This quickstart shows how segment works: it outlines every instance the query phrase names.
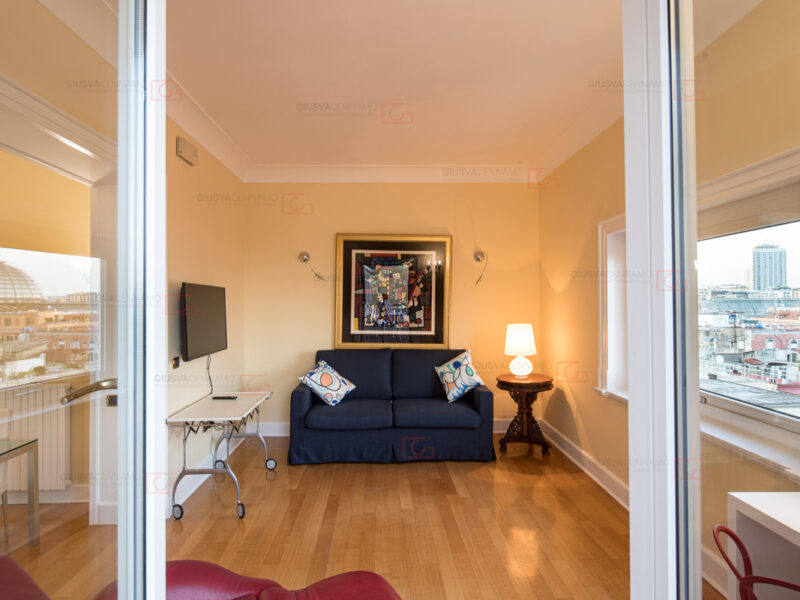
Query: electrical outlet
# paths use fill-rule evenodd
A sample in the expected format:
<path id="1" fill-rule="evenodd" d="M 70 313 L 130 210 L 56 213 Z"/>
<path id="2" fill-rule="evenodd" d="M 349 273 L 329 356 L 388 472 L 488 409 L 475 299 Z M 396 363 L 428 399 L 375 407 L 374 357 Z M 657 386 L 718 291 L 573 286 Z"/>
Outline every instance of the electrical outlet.
<path id="1" fill-rule="evenodd" d="M 171 363 L 172 363 L 172 367 L 173 369 L 177 369 L 180 365 L 180 357 L 176 357 L 173 357 Z"/>

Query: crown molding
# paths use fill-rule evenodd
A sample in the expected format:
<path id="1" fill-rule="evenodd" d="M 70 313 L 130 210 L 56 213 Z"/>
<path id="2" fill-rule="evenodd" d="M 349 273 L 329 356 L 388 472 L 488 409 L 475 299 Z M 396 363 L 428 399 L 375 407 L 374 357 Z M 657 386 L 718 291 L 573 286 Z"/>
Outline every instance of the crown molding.
<path id="1" fill-rule="evenodd" d="M 765 192 L 800 181 L 800 146 L 786 151 L 704 182 L 698 185 L 698 211 L 704 211 L 726 203 Z"/>
<path id="2" fill-rule="evenodd" d="M 163 101 L 167 104 L 167 116 L 197 141 L 204 149 L 210 153 L 243 182 L 248 181 L 248 174 L 254 167 L 253 163 L 224 130 L 202 107 L 178 80 L 167 70 L 168 81 L 163 83 L 168 87 Z"/>
<path id="3" fill-rule="evenodd" d="M 102 182 L 114 175 L 116 167 L 116 143 L 4 75 L 0 74 L 0 129 L 3 133 L 0 147 L 14 154 L 26 158 L 82 183 L 89 185 Z"/>
<path id="4" fill-rule="evenodd" d="M 71 0 L 67 3 L 62 0 L 37 0 L 41 4 L 107 62 L 116 69 L 118 61 L 118 17 L 117 10 L 104 0 Z"/>
<path id="5" fill-rule="evenodd" d="M 534 165 L 508 164 L 369 165 L 319 164 L 266 164 L 253 162 L 249 157 L 176 78 L 168 72 L 169 97 L 167 101 L 167 115 L 244 183 L 523 183 L 534 189 L 541 187 L 536 184 L 615 122 L 622 117 L 622 95 L 611 92 L 603 93 L 555 142 Z"/>
<path id="6" fill-rule="evenodd" d="M 607 91 L 609 92 L 599 92 L 599 98 L 565 130 L 546 151 L 545 158 L 542 162 L 542 167 L 547 167 L 551 171 L 565 162 L 612 125 L 623 117 L 623 92 Z"/>

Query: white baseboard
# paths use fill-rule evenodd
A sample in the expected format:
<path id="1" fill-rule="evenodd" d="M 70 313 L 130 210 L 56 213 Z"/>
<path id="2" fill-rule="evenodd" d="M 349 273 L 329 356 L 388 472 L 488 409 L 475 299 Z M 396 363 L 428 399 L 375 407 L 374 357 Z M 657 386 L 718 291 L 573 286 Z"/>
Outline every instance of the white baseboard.
<path id="1" fill-rule="evenodd" d="M 267 422 L 265 423 L 260 423 L 259 432 L 263 437 L 289 437 L 290 433 L 290 422 Z M 255 432 L 255 423 L 252 422 L 247 425 L 247 431 L 250 433 Z"/>
<path id="2" fill-rule="evenodd" d="M 118 517 L 118 508 L 116 502 L 101 502 L 96 507 L 97 511 L 96 515 L 97 519 L 97 523 L 90 523 L 93 525 L 116 525 Z"/>
<path id="3" fill-rule="evenodd" d="M 493 433 L 506 433 L 509 426 L 513 419 L 511 418 L 495 418 L 494 420 Z"/>
<path id="4" fill-rule="evenodd" d="M 540 419 L 538 421 L 546 438 L 616 500 L 621 505 L 627 510 L 629 508 L 628 504 L 629 492 L 628 485 L 573 442 L 544 420 Z"/>
<path id="5" fill-rule="evenodd" d="M 89 502 L 89 484 L 73 484 L 62 490 L 40 490 L 40 504 L 56 504 Z M 8 502 L 12 505 L 20 505 L 27 504 L 27 491 L 8 491 Z"/>
<path id="6" fill-rule="evenodd" d="M 728 567 L 715 548 L 713 549 L 703 546 L 702 551 L 702 566 L 703 578 L 724 597 L 727 597 L 727 587 Z"/>

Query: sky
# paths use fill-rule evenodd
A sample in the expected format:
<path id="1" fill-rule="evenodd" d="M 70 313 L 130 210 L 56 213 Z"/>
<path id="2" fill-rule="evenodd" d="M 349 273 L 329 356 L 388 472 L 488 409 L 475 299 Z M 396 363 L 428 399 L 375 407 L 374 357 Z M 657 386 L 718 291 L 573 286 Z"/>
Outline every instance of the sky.
<path id="1" fill-rule="evenodd" d="M 38 285 L 45 296 L 59 296 L 71 293 L 95 291 L 100 292 L 100 259 L 94 258 L 14 249 L 0 248 L 0 260 L 27 273 Z"/>
<path id="2" fill-rule="evenodd" d="M 778 244 L 786 249 L 787 285 L 800 288 L 800 221 L 788 224 L 765 228 L 754 231 L 731 235 L 699 242 L 697 255 L 698 283 L 699 287 L 732 283 L 747 284 L 747 271 L 752 268 L 752 253 L 753 247 L 763 243 Z"/>

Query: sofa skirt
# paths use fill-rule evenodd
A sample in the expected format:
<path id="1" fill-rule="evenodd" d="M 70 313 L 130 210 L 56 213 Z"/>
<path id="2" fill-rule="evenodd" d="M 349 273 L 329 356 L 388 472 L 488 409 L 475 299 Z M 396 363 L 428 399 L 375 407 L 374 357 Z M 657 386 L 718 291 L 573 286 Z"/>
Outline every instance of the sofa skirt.
<path id="1" fill-rule="evenodd" d="M 489 462 L 496 459 L 492 432 L 481 429 L 402 429 L 396 428 L 372 430 L 338 431 L 316 430 L 303 428 L 301 435 L 291 436 L 288 460 L 292 465 L 340 462 L 365 462 L 380 463 L 448 460 Z"/>

